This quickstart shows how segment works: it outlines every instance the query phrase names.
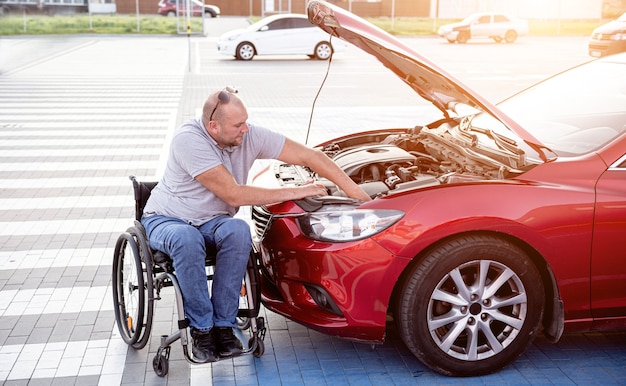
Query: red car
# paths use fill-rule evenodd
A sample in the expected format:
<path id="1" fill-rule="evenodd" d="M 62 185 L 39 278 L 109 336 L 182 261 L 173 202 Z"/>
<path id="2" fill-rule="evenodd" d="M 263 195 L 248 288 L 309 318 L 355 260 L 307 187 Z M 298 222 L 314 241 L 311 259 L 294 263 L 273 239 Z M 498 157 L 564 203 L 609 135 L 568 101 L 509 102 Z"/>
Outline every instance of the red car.
<path id="1" fill-rule="evenodd" d="M 188 1 L 189 1 L 190 16 L 202 16 L 202 12 L 203 8 L 206 16 L 212 17 L 216 17 L 220 16 L 221 12 L 220 8 L 217 6 L 208 4 L 204 4 L 201 0 L 159 0 L 157 13 L 163 16 L 167 16 L 171 17 L 176 16 L 179 11 L 182 14 L 186 14 Z"/>
<path id="2" fill-rule="evenodd" d="M 495 106 L 397 39 L 345 10 L 319 0 L 308 4 L 308 16 L 312 23 L 371 54 L 441 112 L 440 120 L 408 128 L 387 128 L 345 136 L 318 145 L 374 198 L 366 204 L 347 198 L 331 183 L 305 168 L 274 162 L 254 179 L 255 185 L 271 187 L 305 183 L 311 180 L 326 184 L 329 196 L 254 207 L 252 212 L 262 276 L 262 301 L 267 308 L 322 333 L 364 342 L 381 343 L 385 338 L 387 322 L 393 319 L 406 346 L 425 364 L 439 373 L 455 376 L 474 376 L 501 370 L 525 351 L 539 332 L 557 342 L 564 330 L 626 328 L 626 53 L 592 61 L 549 79 Z"/>

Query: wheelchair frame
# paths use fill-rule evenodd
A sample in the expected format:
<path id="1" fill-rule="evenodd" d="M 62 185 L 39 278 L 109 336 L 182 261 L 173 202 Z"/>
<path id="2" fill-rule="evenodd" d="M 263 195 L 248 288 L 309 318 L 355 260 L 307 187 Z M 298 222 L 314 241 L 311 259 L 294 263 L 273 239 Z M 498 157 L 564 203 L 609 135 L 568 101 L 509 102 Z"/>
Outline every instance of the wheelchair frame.
<path id="1" fill-rule="evenodd" d="M 164 377 L 168 373 L 170 345 L 180 339 L 186 361 L 195 364 L 205 363 L 195 360 L 190 353 L 188 329 L 189 323 L 185 316 L 182 295 L 171 259 L 163 252 L 151 249 L 143 226 L 140 221 L 144 207 L 156 182 L 140 182 L 134 176 L 130 176 L 133 185 L 135 201 L 135 223 L 119 236 L 115 245 L 112 268 L 112 282 L 115 317 L 121 337 L 127 344 L 135 349 L 143 349 L 150 338 L 154 313 L 154 301 L 161 299 L 160 292 L 163 287 L 174 287 L 178 317 L 178 329 L 170 334 L 161 336 L 160 345 L 153 360 L 153 369 L 158 376 Z M 263 317 L 259 317 L 260 295 L 258 255 L 252 251 L 243 282 L 238 313 L 238 329 L 250 331 L 248 346 L 244 349 L 243 354 L 251 353 L 256 357 L 260 357 L 264 354 L 265 321 Z M 207 269 L 207 281 L 212 281 L 215 257 L 208 254 L 204 262 Z"/>

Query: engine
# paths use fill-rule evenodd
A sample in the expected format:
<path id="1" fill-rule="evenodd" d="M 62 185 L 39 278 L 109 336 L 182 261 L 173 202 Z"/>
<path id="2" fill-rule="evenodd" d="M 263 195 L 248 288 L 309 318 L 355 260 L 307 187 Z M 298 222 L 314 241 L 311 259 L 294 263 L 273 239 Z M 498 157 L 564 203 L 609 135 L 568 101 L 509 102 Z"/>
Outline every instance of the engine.
<path id="1" fill-rule="evenodd" d="M 369 134 L 345 139 L 325 145 L 321 150 L 326 154 L 372 197 L 398 193 L 406 190 L 443 184 L 505 178 L 510 170 L 491 158 L 472 152 L 465 147 L 445 139 L 439 134 L 433 134 L 426 130 L 410 130 L 400 133 L 393 132 Z M 318 176 L 307 168 L 285 164 L 275 164 L 274 174 L 282 184 L 300 184 L 314 180 L 325 185 L 331 195 L 343 195 L 333 183 Z"/>

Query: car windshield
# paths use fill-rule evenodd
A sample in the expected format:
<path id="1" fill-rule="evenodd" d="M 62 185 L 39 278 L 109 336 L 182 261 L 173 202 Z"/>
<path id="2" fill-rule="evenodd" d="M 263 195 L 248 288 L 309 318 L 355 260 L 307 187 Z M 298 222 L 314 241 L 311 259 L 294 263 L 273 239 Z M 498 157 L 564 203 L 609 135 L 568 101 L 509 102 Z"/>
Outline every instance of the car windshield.
<path id="1" fill-rule="evenodd" d="M 478 19 L 481 16 L 479 15 L 473 14 L 468 16 L 462 20 L 461 24 L 470 24 L 474 21 Z"/>
<path id="2" fill-rule="evenodd" d="M 560 156 L 573 156 L 585 154 L 600 148 L 607 144 L 613 139 L 626 131 L 626 64 L 607 61 L 597 61 L 569 71 L 539 84 L 497 105 L 500 109 L 523 127 L 543 144 Z M 471 121 L 472 126 L 487 128 L 509 137 L 511 133 L 502 132 L 503 125 L 493 123 L 495 119 L 485 114 L 481 114 Z"/>

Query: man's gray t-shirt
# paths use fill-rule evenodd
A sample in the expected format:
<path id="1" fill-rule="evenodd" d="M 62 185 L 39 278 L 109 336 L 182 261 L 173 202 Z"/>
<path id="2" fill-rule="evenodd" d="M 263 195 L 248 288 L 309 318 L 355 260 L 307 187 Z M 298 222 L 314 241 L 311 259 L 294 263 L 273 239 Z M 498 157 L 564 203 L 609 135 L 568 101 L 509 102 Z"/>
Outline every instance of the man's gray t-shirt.
<path id="1" fill-rule="evenodd" d="M 276 133 L 262 127 L 249 124 L 249 131 L 243 135 L 242 145 L 221 149 L 208 134 L 200 118 L 185 123 L 173 136 L 169 155 L 163 176 L 159 183 L 153 190 L 144 210 L 144 214 L 158 214 L 181 219 L 193 225 L 198 226 L 219 215 L 227 214 L 233 216 L 239 208 L 232 207 L 216 196 L 195 179 L 196 176 L 221 164 L 230 172 L 238 184 L 246 184 L 249 170 L 256 159 L 276 159 L 284 147 L 285 138 L 282 134 Z"/>

